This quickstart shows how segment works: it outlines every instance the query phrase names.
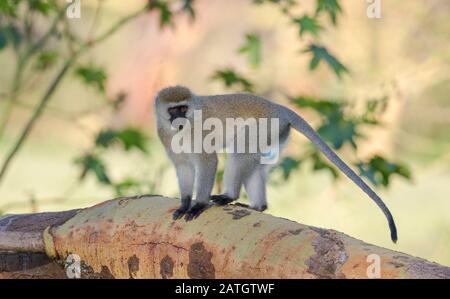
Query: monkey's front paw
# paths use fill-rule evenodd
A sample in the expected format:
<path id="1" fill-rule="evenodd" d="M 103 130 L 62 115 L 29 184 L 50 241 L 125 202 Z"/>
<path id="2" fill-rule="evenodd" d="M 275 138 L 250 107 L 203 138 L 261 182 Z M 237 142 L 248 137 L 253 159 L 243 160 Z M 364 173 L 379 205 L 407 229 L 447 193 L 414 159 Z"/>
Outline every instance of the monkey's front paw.
<path id="1" fill-rule="evenodd" d="M 196 203 L 186 212 L 186 216 L 185 217 L 186 221 L 189 221 L 193 219 L 198 217 L 201 213 L 209 207 L 210 207 L 210 205 L 206 203 Z"/>
<path id="2" fill-rule="evenodd" d="M 176 210 L 173 214 L 172 217 L 173 215 L 173 220 L 176 220 L 180 218 L 189 210 L 189 206 L 185 207 L 187 206 L 182 206 Z"/>
<path id="3" fill-rule="evenodd" d="M 212 201 L 218 205 L 226 205 L 234 201 L 236 199 L 231 198 L 224 194 L 220 195 L 211 195 L 210 198 Z"/>

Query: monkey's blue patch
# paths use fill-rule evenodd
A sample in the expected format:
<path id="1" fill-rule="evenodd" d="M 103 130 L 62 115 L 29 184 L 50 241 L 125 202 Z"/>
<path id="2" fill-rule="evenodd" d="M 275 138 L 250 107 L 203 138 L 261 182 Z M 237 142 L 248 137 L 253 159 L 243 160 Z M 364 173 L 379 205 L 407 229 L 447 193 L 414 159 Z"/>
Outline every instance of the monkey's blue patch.
<path id="1" fill-rule="evenodd" d="M 266 152 L 262 152 L 261 155 L 260 162 L 263 164 L 273 164 L 277 162 L 278 158 L 278 152 L 279 152 L 277 148 L 271 148 L 270 150 Z"/>

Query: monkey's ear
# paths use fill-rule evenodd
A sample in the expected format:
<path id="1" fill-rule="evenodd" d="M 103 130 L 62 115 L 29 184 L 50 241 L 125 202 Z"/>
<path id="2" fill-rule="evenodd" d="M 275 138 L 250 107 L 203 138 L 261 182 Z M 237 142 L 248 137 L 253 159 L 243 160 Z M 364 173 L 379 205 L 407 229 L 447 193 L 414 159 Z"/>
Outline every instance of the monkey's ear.
<path id="1" fill-rule="evenodd" d="M 187 87 L 181 86 L 176 86 L 172 87 L 168 87 L 163 89 L 159 91 L 157 97 L 161 102 L 166 103 L 175 103 L 183 101 L 186 101 L 193 97 L 193 93 Z"/>

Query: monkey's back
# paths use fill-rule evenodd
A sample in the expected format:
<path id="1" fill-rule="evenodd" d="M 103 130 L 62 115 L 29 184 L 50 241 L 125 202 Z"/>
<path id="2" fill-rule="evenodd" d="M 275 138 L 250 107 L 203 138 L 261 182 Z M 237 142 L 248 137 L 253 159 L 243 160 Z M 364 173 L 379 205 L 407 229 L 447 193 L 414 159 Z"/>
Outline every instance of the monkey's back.
<path id="1" fill-rule="evenodd" d="M 207 96 L 196 96 L 194 100 L 195 106 L 201 107 L 203 118 L 213 117 L 221 119 L 223 122 L 227 118 L 233 118 L 240 117 L 245 119 L 248 118 L 253 118 L 257 119 L 262 118 L 282 118 L 280 106 L 262 97 L 246 93 L 236 93 L 234 94 L 230 94 Z"/>

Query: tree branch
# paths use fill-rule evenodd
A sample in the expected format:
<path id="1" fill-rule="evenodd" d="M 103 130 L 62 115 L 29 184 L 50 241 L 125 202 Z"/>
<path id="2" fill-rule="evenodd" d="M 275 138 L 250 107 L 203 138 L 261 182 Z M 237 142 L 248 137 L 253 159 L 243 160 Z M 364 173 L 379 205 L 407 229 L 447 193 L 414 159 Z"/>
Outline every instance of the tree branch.
<path id="1" fill-rule="evenodd" d="M 2 251 L 37 254 L 44 252 L 62 269 L 69 253 L 80 256 L 82 278 L 235 278 L 367 278 L 379 258 L 379 278 L 450 278 L 450 268 L 418 258 L 365 243 L 336 231 L 308 226 L 234 205 L 211 207 L 194 220 L 187 223 L 184 219 L 173 221 L 172 214 L 179 204 L 179 200 L 157 196 L 136 196 L 107 201 L 89 208 L 64 212 L 5 216 L 0 219 L 0 260 Z M 0 270 L 0 277 L 11 277 L 13 273 Z"/>

